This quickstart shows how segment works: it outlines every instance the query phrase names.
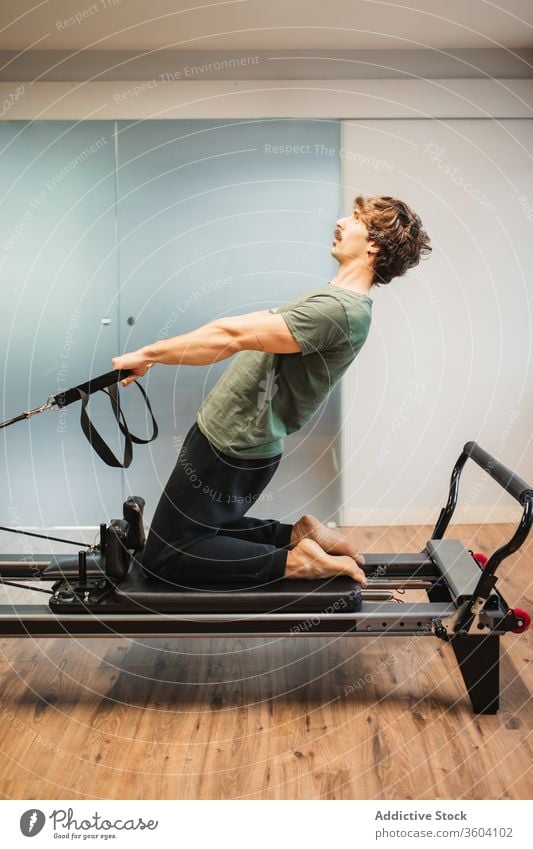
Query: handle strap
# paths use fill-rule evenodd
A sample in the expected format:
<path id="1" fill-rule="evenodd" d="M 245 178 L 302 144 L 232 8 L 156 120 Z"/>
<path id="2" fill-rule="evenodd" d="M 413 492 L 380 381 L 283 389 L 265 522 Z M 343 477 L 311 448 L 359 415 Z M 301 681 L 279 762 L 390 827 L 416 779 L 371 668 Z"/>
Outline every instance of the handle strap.
<path id="1" fill-rule="evenodd" d="M 80 396 L 78 390 L 82 391 L 89 395 L 97 391 L 106 389 L 109 386 L 117 383 L 132 374 L 131 370 L 114 370 L 107 373 L 94 377 L 79 385 L 66 390 L 50 397 L 49 402 L 54 406 L 62 408 L 79 400 Z"/>

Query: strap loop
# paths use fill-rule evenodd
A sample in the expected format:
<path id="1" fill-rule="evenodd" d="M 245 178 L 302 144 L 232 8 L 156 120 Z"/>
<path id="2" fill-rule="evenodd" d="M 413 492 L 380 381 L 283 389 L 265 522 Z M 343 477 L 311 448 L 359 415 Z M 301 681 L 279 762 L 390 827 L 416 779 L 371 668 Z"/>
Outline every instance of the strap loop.
<path id="1" fill-rule="evenodd" d="M 90 395 L 78 386 L 77 389 L 81 402 L 80 424 L 83 432 L 92 447 L 98 455 L 107 465 L 118 468 L 128 468 L 131 464 L 133 453 L 132 443 L 139 444 L 147 444 L 155 440 L 158 434 L 158 427 L 147 395 L 140 383 L 134 382 L 143 397 L 152 422 L 152 435 L 145 440 L 130 433 L 120 404 L 117 384 L 113 384 L 107 389 L 100 389 L 109 397 L 113 415 L 124 438 L 124 451 L 122 462 L 118 459 L 96 429 L 89 417 L 87 410 Z"/>

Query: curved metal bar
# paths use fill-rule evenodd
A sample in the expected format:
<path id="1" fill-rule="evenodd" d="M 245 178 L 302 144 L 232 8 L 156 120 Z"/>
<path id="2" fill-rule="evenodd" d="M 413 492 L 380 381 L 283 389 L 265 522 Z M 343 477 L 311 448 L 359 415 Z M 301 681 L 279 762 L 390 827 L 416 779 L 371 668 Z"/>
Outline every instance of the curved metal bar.
<path id="1" fill-rule="evenodd" d="M 459 483 L 462 470 L 469 456 L 463 451 L 459 457 L 453 469 L 451 476 L 448 500 L 446 506 L 442 509 L 430 539 L 442 539 L 452 517 L 457 503 L 459 487 Z"/>

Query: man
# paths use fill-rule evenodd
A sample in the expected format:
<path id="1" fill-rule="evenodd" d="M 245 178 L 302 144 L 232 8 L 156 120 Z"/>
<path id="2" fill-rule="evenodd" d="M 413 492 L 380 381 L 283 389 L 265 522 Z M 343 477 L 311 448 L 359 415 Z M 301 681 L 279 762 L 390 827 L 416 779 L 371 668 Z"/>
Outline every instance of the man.
<path id="1" fill-rule="evenodd" d="M 181 448 L 177 462 L 156 510 L 144 552 L 144 569 L 185 586 L 214 580 L 247 585 L 281 578 L 314 579 L 346 574 L 365 585 L 364 558 L 339 530 L 328 529 L 315 516 L 303 515 L 294 525 L 244 516 L 247 511 L 261 496 L 281 461 L 284 436 L 301 428 L 320 405 L 360 351 L 368 335 L 371 319 L 371 289 L 404 274 L 432 250 L 420 219 L 404 202 L 390 196 L 356 197 L 353 214 L 337 220 L 331 252 L 340 265 L 337 274 L 325 287 L 306 292 L 282 307 L 215 320 L 189 333 L 158 342 L 112 360 L 114 369 L 130 369 L 135 373 L 121 383 L 128 385 L 157 363 L 172 365 L 206 365 L 237 355 L 203 402 Z"/>

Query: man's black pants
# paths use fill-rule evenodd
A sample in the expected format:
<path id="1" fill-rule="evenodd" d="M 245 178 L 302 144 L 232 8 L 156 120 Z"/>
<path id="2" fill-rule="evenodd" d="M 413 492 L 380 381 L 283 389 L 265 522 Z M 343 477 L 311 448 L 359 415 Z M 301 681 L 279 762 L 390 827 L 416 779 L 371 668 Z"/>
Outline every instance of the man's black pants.
<path id="1" fill-rule="evenodd" d="M 195 422 L 187 434 L 175 466 L 157 507 L 143 554 L 143 566 L 149 574 L 155 574 L 183 586 L 193 587 L 210 582 L 220 582 L 246 587 L 269 582 L 284 575 L 292 526 L 275 520 L 245 517 L 245 513 L 258 501 L 279 465 L 281 454 L 271 458 L 234 458 L 219 451 L 207 440 Z"/>

